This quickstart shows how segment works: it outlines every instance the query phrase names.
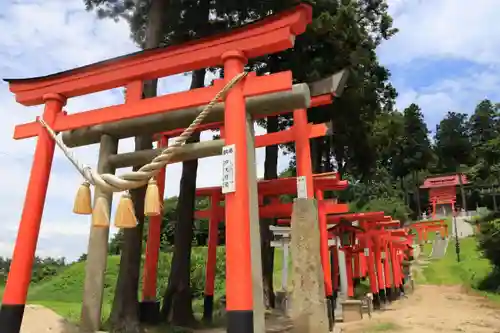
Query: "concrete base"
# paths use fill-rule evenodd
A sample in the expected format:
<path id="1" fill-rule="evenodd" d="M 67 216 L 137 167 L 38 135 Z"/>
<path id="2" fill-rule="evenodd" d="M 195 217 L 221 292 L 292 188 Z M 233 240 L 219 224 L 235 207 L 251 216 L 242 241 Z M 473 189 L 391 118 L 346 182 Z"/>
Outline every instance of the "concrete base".
<path id="1" fill-rule="evenodd" d="M 358 300 L 346 300 L 341 303 L 342 304 L 343 322 L 350 322 L 362 320 L 362 301 Z"/>
<path id="2" fill-rule="evenodd" d="M 289 295 L 288 292 L 284 291 L 277 291 L 275 297 L 275 305 L 276 309 L 283 312 L 283 313 L 287 313 L 289 311 L 290 307 Z"/>

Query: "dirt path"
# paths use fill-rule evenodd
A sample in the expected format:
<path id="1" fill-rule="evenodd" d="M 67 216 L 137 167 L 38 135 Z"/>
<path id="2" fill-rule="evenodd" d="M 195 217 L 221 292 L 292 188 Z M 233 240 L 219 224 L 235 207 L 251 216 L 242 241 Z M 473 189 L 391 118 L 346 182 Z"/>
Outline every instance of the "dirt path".
<path id="1" fill-rule="evenodd" d="M 412 295 L 407 299 L 393 303 L 384 311 L 375 313 L 371 320 L 367 318 L 360 322 L 345 324 L 337 324 L 347 333 L 397 332 L 410 333 L 449 333 L 453 332 L 482 333 L 500 333 L 500 307 L 492 304 L 483 298 L 466 294 L 459 286 L 438 286 L 420 285 Z M 38 306 L 31 305 L 26 307 L 21 333 L 77 333 L 76 328 L 51 310 Z M 225 332 L 224 328 L 200 331 L 206 333 L 214 333 Z"/>
<path id="2" fill-rule="evenodd" d="M 78 333 L 77 328 L 66 320 L 51 310 L 38 305 L 28 305 L 26 307 L 21 329 L 21 333 Z"/>
<path id="3" fill-rule="evenodd" d="M 500 333 L 500 308 L 492 304 L 483 298 L 466 294 L 459 286 L 435 286 L 419 285 L 409 298 L 394 303 L 385 311 L 374 314 L 372 319 L 367 319 L 357 323 L 344 324 L 338 325 L 344 328 L 343 332 L 352 333 L 390 332 L 419 333 L 431 333 L 438 332 L 442 333 L 455 332 L 480 333 Z"/>

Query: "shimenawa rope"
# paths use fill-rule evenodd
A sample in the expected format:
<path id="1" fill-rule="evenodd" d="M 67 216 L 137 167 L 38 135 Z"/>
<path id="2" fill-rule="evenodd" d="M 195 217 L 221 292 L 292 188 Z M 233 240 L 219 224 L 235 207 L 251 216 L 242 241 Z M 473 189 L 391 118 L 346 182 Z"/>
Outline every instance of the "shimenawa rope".
<path id="1" fill-rule="evenodd" d="M 85 179 L 90 184 L 100 188 L 101 190 L 111 192 L 120 192 L 140 187 L 147 184 L 149 180 L 159 172 L 171 159 L 175 154 L 177 149 L 185 144 L 196 128 L 208 115 L 219 100 L 225 97 L 228 92 L 239 82 L 248 75 L 248 72 L 242 72 L 231 79 L 214 97 L 183 133 L 175 139 L 174 143 L 164 150 L 149 163 L 140 168 L 138 171 L 129 172 L 118 176 L 111 174 L 100 174 L 90 167 L 79 162 L 67 146 L 61 140 L 50 126 L 46 123 L 41 116 L 38 120 L 41 124 L 55 141 L 57 145 L 63 152 L 68 159 L 75 167 Z"/>

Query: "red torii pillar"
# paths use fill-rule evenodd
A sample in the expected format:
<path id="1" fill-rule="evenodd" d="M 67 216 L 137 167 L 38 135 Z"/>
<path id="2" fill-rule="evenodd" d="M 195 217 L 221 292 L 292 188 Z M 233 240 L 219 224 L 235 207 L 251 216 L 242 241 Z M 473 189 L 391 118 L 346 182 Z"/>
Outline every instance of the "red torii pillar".
<path id="1" fill-rule="evenodd" d="M 216 263 L 218 240 L 218 228 L 220 220 L 217 209 L 221 198 L 221 192 L 214 192 L 211 196 L 210 201 L 211 207 L 208 232 L 208 244 L 206 265 L 205 272 L 204 306 L 203 309 L 203 319 L 207 322 L 211 322 L 213 310 L 214 292 L 216 269 Z"/>
<path id="2" fill-rule="evenodd" d="M 31 279 L 32 269 L 39 233 L 53 158 L 55 146 L 55 142 L 44 128 L 39 125 L 37 141 L 27 190 L 11 264 L 0 311 L 0 325 L 2 332 L 11 333 L 18 333 L 20 329 L 25 307 L 29 285 Z M 62 109 L 66 102 L 66 98 L 58 94 L 48 94 L 43 96 L 45 107 L 43 114 L 43 118 L 50 127 L 55 122 L 57 115 L 61 113 Z"/>
<path id="3" fill-rule="evenodd" d="M 148 235 L 147 239 L 143 279 L 142 301 L 141 305 L 144 310 L 148 309 L 152 306 L 154 307 L 154 311 L 147 311 L 148 312 L 158 314 L 159 312 L 159 303 L 156 298 L 157 282 L 157 272 L 161 239 L 161 230 L 163 214 L 149 217 Z M 164 167 L 156 177 L 157 184 L 159 191 L 159 196 L 163 203 L 165 187 L 166 169 Z M 166 148 L 168 145 L 168 137 L 164 136 L 161 136 L 158 141 L 158 148 Z M 141 311 L 142 314 L 145 311 Z"/>

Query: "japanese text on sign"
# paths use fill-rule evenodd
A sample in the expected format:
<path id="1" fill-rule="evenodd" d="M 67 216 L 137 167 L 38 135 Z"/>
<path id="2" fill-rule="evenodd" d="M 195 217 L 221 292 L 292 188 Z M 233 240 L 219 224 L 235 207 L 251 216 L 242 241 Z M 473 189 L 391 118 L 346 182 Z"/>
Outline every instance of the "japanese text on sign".
<path id="1" fill-rule="evenodd" d="M 236 183 L 235 176 L 235 145 L 228 145 L 223 147 L 222 152 L 222 169 L 223 167 L 222 176 L 222 192 L 223 194 L 235 192 L 236 187 L 235 181 Z"/>
<path id="2" fill-rule="evenodd" d="M 305 176 L 300 176 L 296 178 L 297 184 L 297 197 L 300 198 L 307 198 L 307 181 Z"/>

